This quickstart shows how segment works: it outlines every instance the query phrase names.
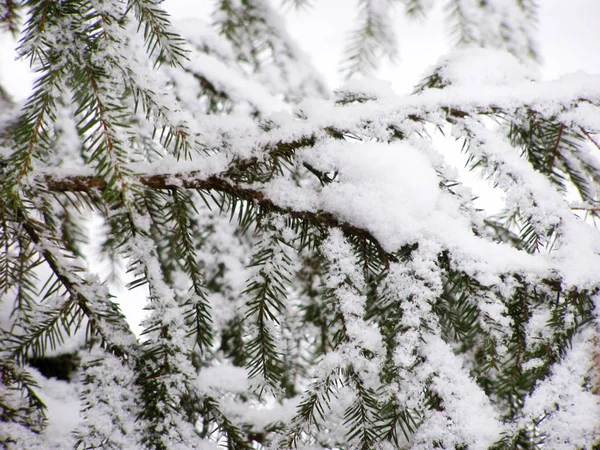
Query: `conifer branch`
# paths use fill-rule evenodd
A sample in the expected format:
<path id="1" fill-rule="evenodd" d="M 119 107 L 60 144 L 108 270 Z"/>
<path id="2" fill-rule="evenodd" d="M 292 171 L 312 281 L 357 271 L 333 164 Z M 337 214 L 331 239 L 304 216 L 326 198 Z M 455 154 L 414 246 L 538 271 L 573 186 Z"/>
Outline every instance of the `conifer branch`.
<path id="1" fill-rule="evenodd" d="M 19 31 L 20 13 L 21 6 L 20 2 L 13 0 L 4 0 L 0 5 L 0 29 L 5 28 L 15 37 L 17 36 Z"/>
<path id="2" fill-rule="evenodd" d="M 125 358 L 131 355 L 134 350 L 132 346 L 135 339 L 127 323 L 117 307 L 109 298 L 95 300 L 107 304 L 102 307 L 105 311 L 96 310 L 95 301 L 86 296 L 86 291 L 90 292 L 91 283 L 80 278 L 72 271 L 66 269 L 44 241 L 45 239 L 34 224 L 22 214 L 20 223 L 33 243 L 37 245 L 46 262 L 59 281 L 69 293 L 70 299 L 65 302 L 63 308 L 68 308 L 56 314 L 55 319 L 63 321 L 67 312 L 76 305 L 86 317 L 92 330 L 100 335 L 107 348 L 118 357 Z M 21 352 L 21 347 L 27 348 L 34 343 L 29 335 L 26 341 L 20 342 L 14 351 Z M 47 327 L 42 327 L 39 332 L 46 333 Z"/>
<path id="3" fill-rule="evenodd" d="M 205 191 L 216 191 L 252 203 L 266 211 L 277 212 L 300 220 L 304 220 L 319 228 L 339 228 L 349 235 L 363 238 L 377 247 L 379 256 L 385 264 L 389 264 L 390 257 L 375 237 L 368 231 L 354 226 L 337 218 L 330 213 L 322 212 L 300 211 L 279 207 L 260 190 L 233 183 L 225 179 L 214 176 L 205 179 L 199 172 L 187 172 L 141 176 L 136 180 L 139 184 L 149 189 L 166 190 L 181 188 Z M 107 182 L 94 176 L 70 176 L 58 177 L 54 175 L 45 175 L 44 180 L 49 192 L 93 192 L 94 190 L 103 191 L 107 188 Z"/>
<path id="4" fill-rule="evenodd" d="M 600 207 L 596 207 L 576 206 L 571 206 L 570 209 L 572 210 L 576 210 L 594 212 L 598 212 L 600 211 Z"/>
<path id="5" fill-rule="evenodd" d="M 33 432 L 38 433 L 43 429 L 46 423 L 46 418 L 45 414 L 46 408 L 45 404 L 36 392 L 39 386 L 30 373 L 24 368 L 12 361 L 3 357 L 0 360 L 0 385 L 2 388 L 0 392 L 0 421 L 7 423 L 12 422 L 25 425 L 30 428 Z M 7 436 L 3 435 L 0 438 L 0 444 L 6 443 Z"/>
<path id="6" fill-rule="evenodd" d="M 558 151 L 565 126 L 561 123 L 559 127 L 558 136 L 557 134 L 556 142 L 552 150 L 552 155 L 551 160 L 549 166 L 549 170 L 552 170 L 552 168 L 554 164 L 557 157 Z"/>
<path id="7" fill-rule="evenodd" d="M 277 341 L 278 329 L 281 325 L 279 318 L 286 307 L 285 302 L 287 298 L 287 287 L 291 282 L 290 259 L 283 247 L 286 243 L 281 236 L 281 231 L 271 222 L 276 221 L 276 217 L 266 217 L 263 224 L 258 225 L 263 236 L 253 253 L 250 266 L 255 272 L 247 282 L 247 289 L 242 293 L 250 297 L 246 304 L 247 311 L 244 322 L 249 323 L 250 335 L 246 344 L 249 374 L 250 378 L 258 378 L 260 383 L 265 383 L 277 392 L 281 381 L 283 369 L 282 364 L 283 356 Z M 260 396 L 265 386 L 260 386 Z"/>
<path id="8" fill-rule="evenodd" d="M 138 23 L 138 31 L 143 28 L 143 33 L 148 53 L 151 57 L 155 57 L 156 65 L 159 65 L 165 61 L 169 64 L 174 66 L 181 65 L 183 59 L 185 59 L 187 51 L 185 47 L 185 41 L 173 30 L 167 12 L 161 7 L 162 0 L 128 0 L 127 5 L 128 10 L 133 9 L 135 15 Z"/>
<path id="9" fill-rule="evenodd" d="M 351 36 L 350 42 L 345 51 L 346 57 L 343 68 L 347 79 L 356 73 L 367 74 L 377 69 L 382 56 L 393 61 L 397 54 L 396 36 L 390 18 L 392 14 L 392 2 L 373 0 L 359 0 L 360 9 L 358 26 Z"/>

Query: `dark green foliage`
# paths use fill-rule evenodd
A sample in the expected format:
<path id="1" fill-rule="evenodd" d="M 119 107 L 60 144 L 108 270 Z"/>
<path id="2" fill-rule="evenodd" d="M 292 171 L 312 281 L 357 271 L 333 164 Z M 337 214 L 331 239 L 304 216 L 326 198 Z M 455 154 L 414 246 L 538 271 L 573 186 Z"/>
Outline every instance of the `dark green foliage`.
<path id="1" fill-rule="evenodd" d="M 245 322 L 251 327 L 255 327 L 254 336 L 250 336 L 246 344 L 246 352 L 248 356 L 248 366 L 250 378 L 261 377 L 267 385 L 277 386 L 281 380 L 283 370 L 282 363 L 283 356 L 277 349 L 276 337 L 272 325 L 280 325 L 280 318 L 286 308 L 287 290 L 292 273 L 290 269 L 291 261 L 286 252 L 288 245 L 282 238 L 278 229 L 270 222 L 274 219 L 265 218 L 266 224 L 259 224 L 263 236 L 252 256 L 250 267 L 256 268 L 257 273 L 249 280 L 244 294 L 249 297 L 246 307 Z"/>
<path id="2" fill-rule="evenodd" d="M 66 381 L 71 381 L 71 378 L 77 370 L 79 366 L 78 356 L 74 353 L 68 353 L 50 357 L 41 357 L 28 360 L 28 364 L 40 371 L 46 378 L 54 378 Z"/>

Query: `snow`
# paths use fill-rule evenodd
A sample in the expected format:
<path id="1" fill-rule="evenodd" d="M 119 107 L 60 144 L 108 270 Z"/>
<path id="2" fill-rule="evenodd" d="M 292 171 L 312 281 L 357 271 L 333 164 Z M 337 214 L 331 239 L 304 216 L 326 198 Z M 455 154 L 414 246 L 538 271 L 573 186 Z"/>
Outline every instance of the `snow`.
<path id="1" fill-rule="evenodd" d="M 593 365 L 594 342 L 596 338 L 593 329 L 588 329 L 574 339 L 573 346 L 568 352 L 564 359 L 554 366 L 551 376 L 540 382 L 534 391 L 526 400 L 523 409 L 523 415 L 522 424 L 540 421 L 538 432 L 547 439 L 543 442 L 552 449 L 563 450 L 585 447 L 589 442 L 598 438 L 598 425 L 600 421 L 600 398 L 584 386 L 588 381 L 591 372 L 589 368 Z"/>
<path id="2" fill-rule="evenodd" d="M 74 445 L 74 440 L 70 435 L 73 430 L 80 420 L 80 412 L 79 385 L 75 383 L 68 383 L 64 381 L 53 379 L 47 379 L 37 373 L 35 378 L 40 386 L 40 396 L 42 400 L 48 408 L 48 426 L 44 433 L 47 440 L 47 445 L 66 448 Z"/>
<path id="3" fill-rule="evenodd" d="M 204 368 L 199 374 L 197 378 L 197 384 L 199 389 L 203 392 L 217 391 L 240 393 L 245 391 L 249 388 L 248 376 L 248 372 L 245 368 L 237 367 L 226 363 L 222 365 Z"/>
<path id="4" fill-rule="evenodd" d="M 578 125 L 585 129 L 588 133 L 595 134 L 600 134 L 600 112 L 598 107 L 589 103 L 580 103 L 573 108 L 563 113 L 559 114 L 558 118 L 566 124 L 571 124 Z"/>
<path id="5" fill-rule="evenodd" d="M 439 195 L 436 174 L 427 161 L 421 154 L 405 144 L 377 144 L 355 145 L 333 141 L 302 152 L 301 157 L 304 162 L 311 164 L 323 172 L 338 172 L 336 180 L 311 196 L 305 195 L 306 188 L 297 188 L 283 180 L 277 180 L 264 189 L 265 193 L 280 205 L 294 209 L 324 210 L 332 213 L 344 221 L 369 230 L 385 245 L 387 250 L 394 250 L 416 238 L 435 206 Z"/>
<path id="6" fill-rule="evenodd" d="M 222 90 L 228 92 L 233 100 L 237 101 L 244 100 L 257 108 L 257 110 L 263 114 L 288 109 L 289 107 L 282 101 L 274 97 L 260 84 L 248 79 L 247 77 L 230 69 L 224 64 L 209 55 L 199 54 L 195 54 L 193 58 L 187 65 L 191 71 L 198 73 L 205 77 L 213 83 L 218 90 Z"/>
<path id="7" fill-rule="evenodd" d="M 435 441 L 442 441 L 447 448 L 464 443 L 473 448 L 484 449 L 489 447 L 499 439 L 504 427 L 499 417 L 499 413 L 492 405 L 490 400 L 472 378 L 467 376 L 458 357 L 454 354 L 449 346 L 438 337 L 429 337 L 426 342 L 424 350 L 427 356 L 427 362 L 419 369 L 434 373 L 431 388 L 442 397 L 444 411 L 428 412 L 424 423 L 417 432 L 415 438 L 416 444 L 415 448 L 427 448 L 428 443 Z"/>
<path id="8" fill-rule="evenodd" d="M 261 405 L 255 405 L 255 408 L 249 408 L 239 404 L 235 405 L 224 406 L 235 414 L 239 414 L 240 420 L 244 423 L 252 425 L 253 429 L 257 431 L 263 430 L 274 424 L 281 422 L 289 422 L 295 416 L 300 398 L 296 397 L 290 399 L 286 399 L 280 403 L 273 402 L 273 404 Z"/>
<path id="9" fill-rule="evenodd" d="M 280 178 L 266 184 L 262 191 L 278 205 L 295 210 L 324 211 L 332 213 L 342 221 L 370 231 L 386 251 L 392 252 L 407 244 L 429 240 L 438 243 L 456 254 L 461 268 L 471 273 L 496 274 L 504 273 L 511 267 L 520 270 L 537 271 L 541 276 L 551 268 L 544 256 L 530 256 L 517 251 L 503 244 L 496 244 L 475 236 L 468 221 L 462 215 L 456 200 L 439 189 L 439 179 L 430 162 L 424 154 L 404 143 L 383 144 L 379 143 L 355 144 L 331 141 L 300 152 L 301 159 L 324 173 L 333 172 L 338 174 L 333 182 L 312 191 L 304 187 L 299 187 L 288 179 Z M 589 276 L 594 277 L 598 273 L 593 267 L 588 269 Z"/>
<path id="10" fill-rule="evenodd" d="M 524 83 L 535 80 L 537 76 L 534 70 L 521 64 L 516 57 L 502 50 L 477 47 L 456 49 L 440 59 L 439 64 L 441 68 L 438 72 L 443 81 L 454 86 L 459 86 L 477 90 L 487 87 L 509 86 L 517 82 Z"/>

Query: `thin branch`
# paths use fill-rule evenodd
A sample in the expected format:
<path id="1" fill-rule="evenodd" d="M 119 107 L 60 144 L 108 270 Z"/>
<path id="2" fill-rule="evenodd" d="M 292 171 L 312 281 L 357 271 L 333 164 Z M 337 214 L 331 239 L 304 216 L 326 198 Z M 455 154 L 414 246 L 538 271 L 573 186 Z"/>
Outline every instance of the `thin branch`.
<path id="1" fill-rule="evenodd" d="M 596 212 L 600 212 L 600 207 L 570 207 L 571 210 L 578 211 L 576 210 L 585 211 Z"/>
<path id="2" fill-rule="evenodd" d="M 553 167 L 558 151 L 558 150 L 562 136 L 564 129 L 564 124 L 562 123 L 561 122 L 560 126 L 557 139 L 553 149 L 552 156 L 549 169 L 551 171 Z"/>
<path id="3" fill-rule="evenodd" d="M 580 129 L 584 134 L 595 146 L 597 148 L 600 150 L 600 144 L 593 139 L 590 133 L 585 130 L 584 128 L 580 127 Z"/>

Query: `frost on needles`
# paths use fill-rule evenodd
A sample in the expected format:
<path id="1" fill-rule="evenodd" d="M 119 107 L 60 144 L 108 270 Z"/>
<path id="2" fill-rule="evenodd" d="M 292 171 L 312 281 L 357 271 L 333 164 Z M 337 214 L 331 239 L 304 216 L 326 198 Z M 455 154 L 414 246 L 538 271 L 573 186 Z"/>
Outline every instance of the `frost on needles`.
<path id="1" fill-rule="evenodd" d="M 385 84 L 366 77 L 382 58 L 396 55 L 390 1 L 359 0 L 360 18 L 348 43 L 342 68 L 350 81 L 331 95 L 310 61 L 286 30 L 280 11 L 267 0 L 217 0 L 208 22 L 188 20 L 174 26 L 159 0 L 31 0 L 0 3 L 1 31 L 19 36 L 18 53 L 37 73 L 31 96 L 21 105 L 0 85 L 0 444 L 9 449 L 433 449 L 593 449 L 600 445 L 598 311 L 600 280 L 600 76 L 579 73 L 548 82 L 536 81 L 535 2 L 452 0 L 447 11 L 457 46 L 438 61 L 411 95 L 398 96 Z M 474 193 L 460 181 L 461 173 L 446 157 L 449 141 L 438 139 L 442 134 L 460 143 L 470 168 L 502 193 L 502 212 L 493 215 L 474 206 Z M 147 293 L 139 334 L 120 308 L 138 289 Z M 428 15 L 435 1 L 404 0 L 408 16 Z M 49 377 L 61 368 L 69 382 Z M 288 3 L 308 8 L 311 2 L 296 0 Z"/>

